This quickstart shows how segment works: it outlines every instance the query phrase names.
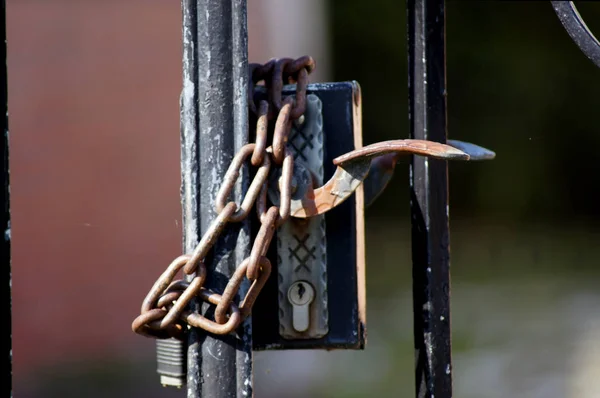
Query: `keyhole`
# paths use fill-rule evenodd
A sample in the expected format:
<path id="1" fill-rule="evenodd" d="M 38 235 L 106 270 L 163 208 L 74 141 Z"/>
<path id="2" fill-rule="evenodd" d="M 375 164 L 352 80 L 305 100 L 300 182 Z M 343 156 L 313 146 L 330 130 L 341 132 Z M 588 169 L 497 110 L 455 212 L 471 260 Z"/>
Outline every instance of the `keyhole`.
<path id="1" fill-rule="evenodd" d="M 306 289 L 302 283 L 299 283 L 297 292 L 299 300 L 302 300 L 302 298 L 304 294 L 306 291 Z"/>

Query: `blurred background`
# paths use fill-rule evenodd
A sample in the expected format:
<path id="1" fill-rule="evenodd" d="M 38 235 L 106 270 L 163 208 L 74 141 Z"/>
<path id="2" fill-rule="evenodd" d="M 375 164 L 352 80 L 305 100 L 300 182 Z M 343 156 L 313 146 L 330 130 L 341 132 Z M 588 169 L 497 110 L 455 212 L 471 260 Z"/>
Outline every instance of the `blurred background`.
<path id="1" fill-rule="evenodd" d="M 17 0 L 7 2 L 12 227 L 14 396 L 19 397 L 183 397 L 186 392 L 161 388 L 155 370 L 154 341 L 134 335 L 129 327 L 149 286 L 181 248 L 178 96 L 181 86 L 181 9 L 178 1 L 138 0 L 105 1 Z M 498 158 L 492 162 L 450 165 L 453 367 L 455 397 L 529 397 L 600 397 L 600 152 L 600 71 L 576 47 L 554 14 L 549 1 L 447 1 L 447 59 L 449 136 L 495 149 Z M 414 393 L 408 164 L 399 164 L 393 182 L 375 206 L 367 210 L 368 345 L 363 352 L 288 351 L 255 353 L 256 397 L 411 397 Z M 408 136 L 405 1 L 313 0 L 253 0 L 249 2 L 250 62 L 264 62 L 273 57 L 312 55 L 318 63 L 312 81 L 358 80 L 362 87 L 365 143 Z M 600 3 L 575 2 L 592 31 L 600 35 Z"/>

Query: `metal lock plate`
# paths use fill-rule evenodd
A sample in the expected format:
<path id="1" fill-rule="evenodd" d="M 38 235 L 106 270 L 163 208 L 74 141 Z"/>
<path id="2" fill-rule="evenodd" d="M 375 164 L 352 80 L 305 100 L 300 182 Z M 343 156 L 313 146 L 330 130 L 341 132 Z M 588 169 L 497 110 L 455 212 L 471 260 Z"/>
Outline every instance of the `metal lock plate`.
<path id="1" fill-rule="evenodd" d="M 324 337 L 328 333 L 327 254 L 326 221 L 324 214 L 308 218 L 291 218 L 278 229 L 276 235 L 279 317 L 279 334 L 286 339 L 312 339 Z M 294 124 L 288 137 L 288 148 L 294 155 L 294 175 L 293 184 L 295 188 L 292 199 L 301 199 L 311 182 L 320 187 L 323 183 L 324 171 L 324 143 L 322 101 L 314 94 L 308 94 L 306 100 L 306 109 L 303 117 Z M 271 174 L 269 197 L 274 204 L 278 205 L 279 193 L 277 182 L 281 174 L 280 169 Z"/>
<path id="2" fill-rule="evenodd" d="M 364 234 L 364 198 L 361 186 L 351 198 L 325 214 L 304 219 L 292 218 L 276 231 L 275 243 L 267 254 L 274 267 L 271 276 L 253 307 L 253 345 L 255 350 L 292 349 L 363 349 L 366 338 L 365 267 Z M 288 140 L 288 147 L 294 154 L 298 190 L 294 195 L 301 195 L 303 175 L 311 174 L 316 183 L 321 184 L 332 176 L 336 168 L 332 162 L 334 158 L 362 146 L 360 90 L 356 82 L 313 84 L 308 86 L 307 109 L 302 122 L 295 123 Z M 284 95 L 295 95 L 294 86 L 284 87 Z M 255 100 L 266 99 L 265 91 L 257 90 Z M 271 178 L 279 177 L 274 173 Z"/>

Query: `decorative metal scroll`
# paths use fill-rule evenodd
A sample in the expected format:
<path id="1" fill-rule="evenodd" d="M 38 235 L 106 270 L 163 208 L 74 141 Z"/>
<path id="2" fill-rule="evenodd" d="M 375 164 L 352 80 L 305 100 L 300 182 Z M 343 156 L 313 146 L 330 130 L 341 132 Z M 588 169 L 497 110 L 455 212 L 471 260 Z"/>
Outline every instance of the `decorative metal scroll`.
<path id="1" fill-rule="evenodd" d="M 553 8 L 565 29 L 573 40 L 584 54 L 596 65 L 600 68 L 600 42 L 593 34 L 586 24 L 572 1 L 551 1 Z"/>

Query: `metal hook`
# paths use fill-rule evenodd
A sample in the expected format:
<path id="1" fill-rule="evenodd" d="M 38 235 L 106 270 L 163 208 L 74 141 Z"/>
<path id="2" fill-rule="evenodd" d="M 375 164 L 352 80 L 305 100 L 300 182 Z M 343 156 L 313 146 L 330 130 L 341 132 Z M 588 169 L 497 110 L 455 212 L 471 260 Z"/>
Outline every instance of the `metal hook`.
<path id="1" fill-rule="evenodd" d="M 445 160 L 458 160 L 467 161 L 492 159 L 496 156 L 494 152 L 470 143 L 451 140 L 446 144 L 422 140 L 407 139 L 380 142 L 352 151 L 337 158 L 333 162 L 337 167 L 334 174 L 327 183 L 316 189 L 305 183 L 300 196 L 292 199 L 291 206 L 291 216 L 299 218 L 305 218 L 324 213 L 339 205 L 351 196 L 354 191 L 364 182 L 366 191 L 367 203 L 372 202 L 385 188 L 390 180 L 399 157 L 403 155 L 415 154 Z"/>

